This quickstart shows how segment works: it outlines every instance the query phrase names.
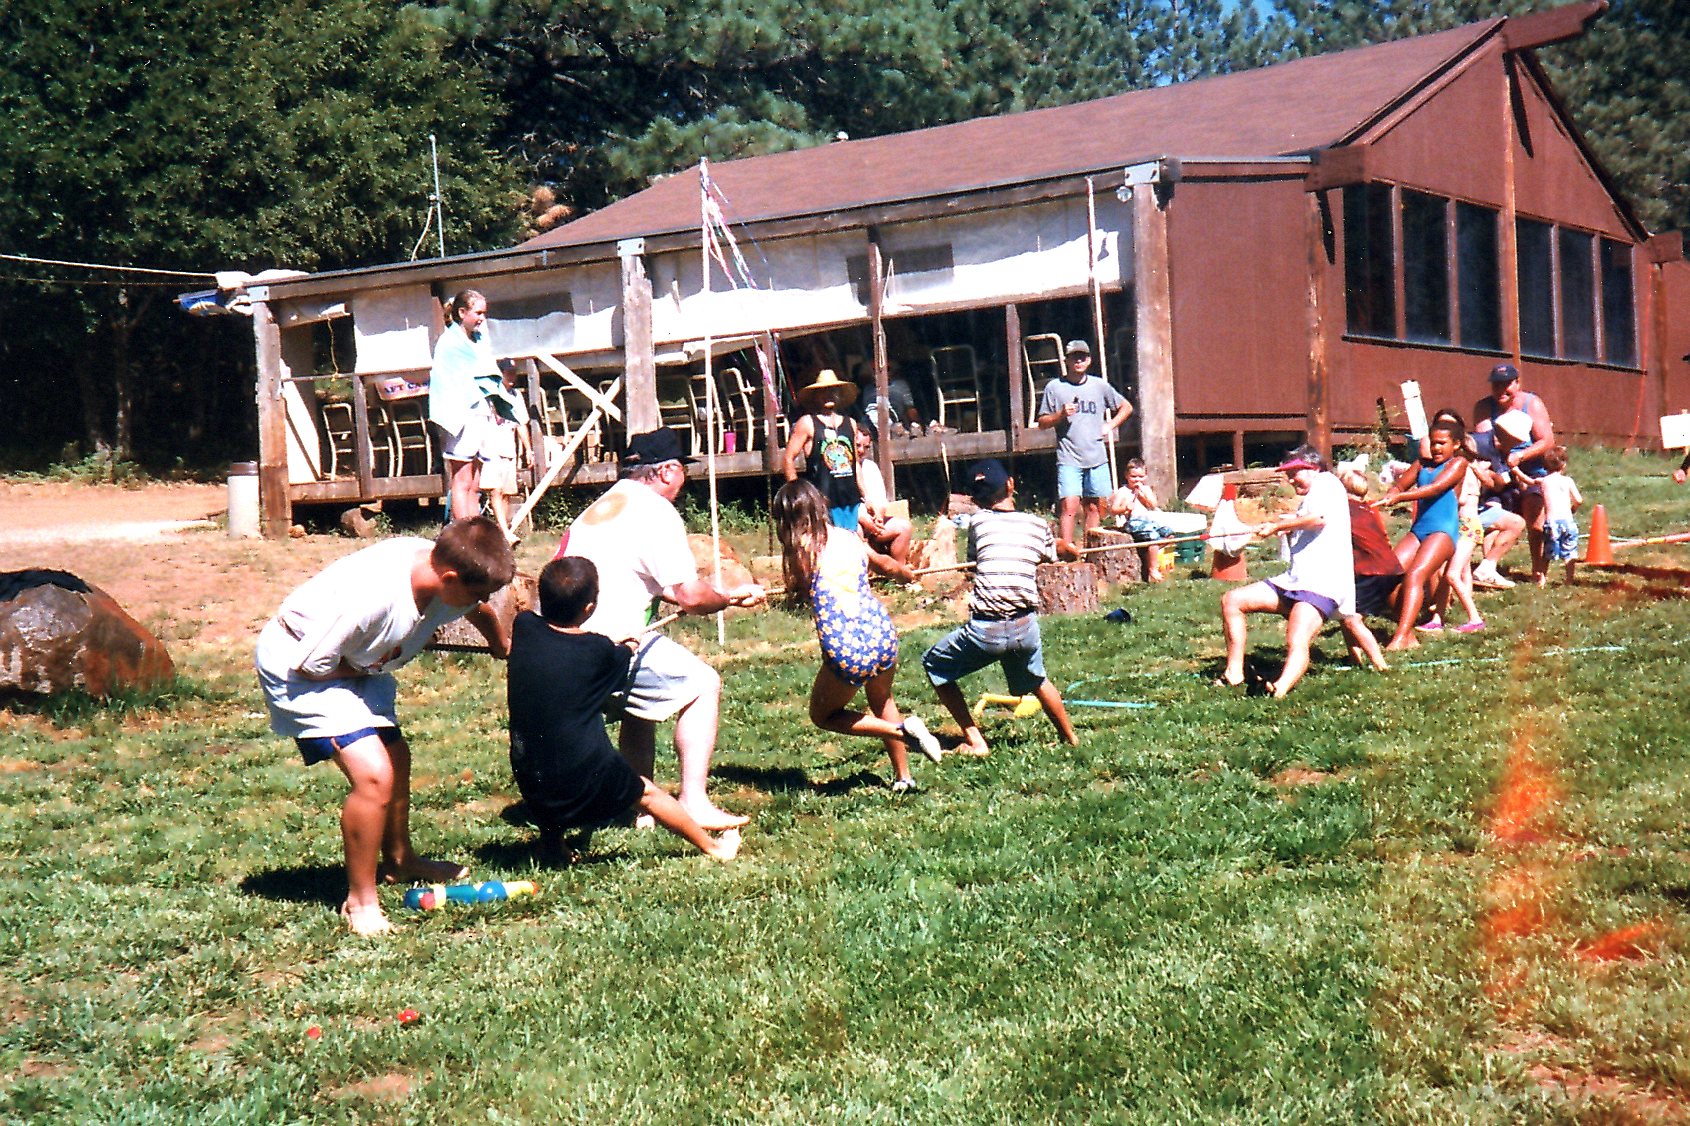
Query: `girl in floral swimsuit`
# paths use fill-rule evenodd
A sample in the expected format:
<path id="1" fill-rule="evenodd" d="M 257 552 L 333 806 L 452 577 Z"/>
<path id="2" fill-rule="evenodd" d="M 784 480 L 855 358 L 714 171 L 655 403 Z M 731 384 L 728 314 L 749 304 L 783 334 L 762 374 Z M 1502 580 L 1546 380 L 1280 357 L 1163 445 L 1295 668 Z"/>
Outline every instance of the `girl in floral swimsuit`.
<path id="1" fill-rule="evenodd" d="M 899 640 L 888 613 L 868 586 L 868 567 L 908 582 L 915 578 L 907 566 L 871 550 L 856 534 L 831 526 L 825 498 L 809 481 L 797 480 L 784 485 L 774 498 L 772 511 L 782 548 L 783 569 L 788 597 L 810 606 L 822 652 L 822 664 L 813 683 L 809 706 L 810 720 L 819 728 L 837 733 L 881 738 L 897 775 L 892 789 L 901 793 L 916 786 L 909 772 L 906 739 L 911 740 L 934 762 L 940 761 L 940 747 L 919 717 L 902 717 L 891 695 Z M 865 691 L 869 712 L 846 710 L 860 689 Z"/>

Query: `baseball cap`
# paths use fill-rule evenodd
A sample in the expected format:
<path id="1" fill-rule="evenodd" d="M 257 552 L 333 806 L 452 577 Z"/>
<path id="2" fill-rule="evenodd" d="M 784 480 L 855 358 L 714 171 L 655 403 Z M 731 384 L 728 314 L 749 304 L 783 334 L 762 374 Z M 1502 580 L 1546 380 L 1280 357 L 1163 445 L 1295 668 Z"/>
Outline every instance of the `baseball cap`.
<path id="1" fill-rule="evenodd" d="M 690 452 L 678 431 L 666 427 L 628 437 L 626 448 L 620 459 L 622 467 L 646 465 L 656 465 L 671 461 L 685 462 L 691 460 Z"/>
<path id="2" fill-rule="evenodd" d="M 1491 368 L 1488 377 L 1491 383 L 1509 383 L 1519 378 L 1519 373 L 1516 367 L 1510 363 L 1500 363 Z"/>
<path id="3" fill-rule="evenodd" d="M 994 503 L 1002 497 L 1006 491 L 1010 475 L 1002 463 L 996 459 L 981 459 L 972 466 L 969 473 L 970 481 L 969 494 L 976 504 L 984 505 Z"/>
<path id="4" fill-rule="evenodd" d="M 1091 349 L 1088 343 L 1083 340 L 1076 339 L 1068 342 L 1065 347 L 1064 354 L 1069 355 L 1079 353 L 1090 355 Z"/>

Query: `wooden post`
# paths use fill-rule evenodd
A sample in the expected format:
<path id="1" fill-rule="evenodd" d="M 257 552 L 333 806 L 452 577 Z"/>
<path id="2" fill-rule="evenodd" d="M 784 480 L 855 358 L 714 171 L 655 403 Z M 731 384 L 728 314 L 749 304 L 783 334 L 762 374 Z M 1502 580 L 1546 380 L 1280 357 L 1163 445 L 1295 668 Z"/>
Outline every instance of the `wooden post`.
<path id="1" fill-rule="evenodd" d="M 1026 415 L 1025 388 L 1027 381 L 1023 351 L 1021 326 L 1018 305 L 1012 302 L 1005 305 L 1006 359 L 1006 375 L 1009 425 L 1006 440 L 1006 453 L 1013 459 L 1027 421 Z"/>
<path id="2" fill-rule="evenodd" d="M 1175 398 L 1169 262 L 1168 212 L 1159 197 L 1163 188 L 1171 193 L 1172 185 L 1144 185 L 1132 187 L 1134 283 L 1141 453 L 1147 464 L 1149 481 L 1159 496 L 1168 497 L 1177 493 L 1175 430 Z"/>
<path id="3" fill-rule="evenodd" d="M 782 409 L 776 383 L 779 371 L 778 352 L 779 345 L 772 332 L 764 332 L 757 345 L 760 381 L 760 393 L 763 403 L 764 451 L 765 472 L 771 475 L 782 473 L 784 451 L 779 444 L 778 417 Z"/>
<path id="4" fill-rule="evenodd" d="M 882 404 L 878 423 L 881 434 L 889 434 L 889 362 L 882 315 L 884 299 L 884 260 L 878 227 L 870 226 L 868 230 L 869 307 L 876 392 Z M 881 441 L 878 447 L 878 461 L 888 496 L 895 495 L 893 460 L 889 441 Z"/>
<path id="5" fill-rule="evenodd" d="M 537 363 L 532 360 L 526 360 L 526 390 L 530 415 L 529 432 L 531 456 L 530 485 L 537 482 L 547 469 L 545 443 L 547 433 L 544 421 L 545 413 L 542 388 Z"/>
<path id="6" fill-rule="evenodd" d="M 1517 139 L 1514 123 L 1517 88 L 1516 63 L 1512 54 L 1503 55 L 1503 167 L 1504 173 L 1501 244 L 1501 298 L 1502 348 L 1511 355 L 1517 369 L 1521 361 L 1521 347 L 1519 321 L 1520 303 L 1518 280 L 1518 260 L 1515 150 Z"/>
<path id="7" fill-rule="evenodd" d="M 285 538 L 292 524 L 288 466 L 286 408 L 281 395 L 285 376 L 281 350 L 281 334 L 268 303 L 260 301 L 252 304 L 257 376 L 255 388 L 258 408 L 260 508 L 262 533 L 268 538 Z"/>
<path id="8" fill-rule="evenodd" d="M 353 400 L 355 448 L 354 454 L 355 470 L 359 486 L 359 501 L 366 502 L 374 499 L 372 452 L 373 448 L 370 429 L 371 422 L 368 403 L 368 385 L 364 377 L 354 374 L 351 378 Z"/>
<path id="9" fill-rule="evenodd" d="M 1329 251 L 1329 210 L 1322 192 L 1305 193 L 1306 282 L 1307 378 L 1307 441 L 1329 458 L 1331 451 L 1329 345 L 1327 296 L 1333 259 Z M 1237 468 L 1244 468 L 1241 455 L 1236 462 Z"/>
<path id="10" fill-rule="evenodd" d="M 649 432 L 661 425 L 657 396 L 652 311 L 652 287 L 644 265 L 644 239 L 627 239 L 618 243 L 622 274 L 623 300 L 622 310 L 624 365 L 624 426 L 627 435 Z"/>

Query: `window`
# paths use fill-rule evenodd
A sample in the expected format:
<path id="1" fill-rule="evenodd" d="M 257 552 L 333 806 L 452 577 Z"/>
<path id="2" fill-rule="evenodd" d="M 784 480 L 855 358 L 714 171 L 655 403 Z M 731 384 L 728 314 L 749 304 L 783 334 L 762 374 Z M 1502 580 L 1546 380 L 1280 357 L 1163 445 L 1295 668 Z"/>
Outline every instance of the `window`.
<path id="1" fill-rule="evenodd" d="M 1600 242 L 1602 314 L 1604 357 L 1608 363 L 1631 367 L 1636 366 L 1637 358 L 1632 263 L 1632 247 L 1624 243 L 1604 238 Z"/>
<path id="2" fill-rule="evenodd" d="M 1460 344 L 1471 349 L 1501 350 L 1500 284 L 1498 262 L 1498 214 L 1494 209 L 1457 201 L 1457 257 L 1459 329 Z"/>
<path id="3" fill-rule="evenodd" d="M 1391 187 L 1385 184 L 1362 184 L 1345 187 L 1343 196 L 1347 321 L 1349 332 L 1361 335 L 1397 337 L 1395 299 L 1395 266 Z"/>
<path id="4" fill-rule="evenodd" d="M 1595 362 L 1598 358 L 1595 321 L 1594 238 L 1591 234 L 1561 227 L 1557 232 L 1559 265 L 1559 304 L 1561 320 L 1561 357 L 1569 359 Z"/>
<path id="5" fill-rule="evenodd" d="M 1540 357 L 1555 357 L 1554 290 L 1551 225 L 1534 220 L 1522 218 L 1517 220 L 1520 346 L 1523 353 Z"/>
<path id="6" fill-rule="evenodd" d="M 1419 342 L 1450 343 L 1448 223 L 1448 200 L 1403 188 L 1401 196 L 1405 321 L 1405 339 Z"/>

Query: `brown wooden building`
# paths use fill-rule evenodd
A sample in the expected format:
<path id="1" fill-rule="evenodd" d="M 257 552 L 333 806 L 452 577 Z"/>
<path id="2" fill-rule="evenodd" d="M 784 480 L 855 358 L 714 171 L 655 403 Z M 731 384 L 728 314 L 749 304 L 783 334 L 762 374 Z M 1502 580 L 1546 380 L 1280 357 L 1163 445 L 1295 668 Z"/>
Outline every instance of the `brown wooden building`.
<path id="1" fill-rule="evenodd" d="M 619 430 L 679 424 L 716 449 L 720 474 L 762 474 L 772 469 L 790 393 L 823 366 L 860 379 L 869 397 L 906 377 L 927 420 L 942 418 L 949 432 L 883 443 L 887 464 L 1049 450 L 1052 434 L 1029 428 L 1031 405 L 1060 340 L 1084 336 L 1138 408 L 1137 444 L 1168 492 L 1181 454 L 1186 472 L 1244 458 L 1254 442 L 1337 439 L 1376 428 L 1380 403 L 1399 408 L 1401 380 L 1419 380 L 1428 408 L 1471 409 L 1494 362 L 1515 361 L 1570 441 L 1653 444 L 1659 414 L 1690 407 L 1690 271 L 1679 235 L 1647 233 L 1583 141 L 1531 52 L 1583 32 L 1605 5 L 1597 1 L 1091 102 L 725 163 L 709 169 L 746 260 L 753 288 L 735 288 L 700 255 L 700 177 L 694 169 L 508 251 L 310 276 L 255 289 L 265 530 L 285 530 L 292 506 L 443 492 L 419 400 L 444 300 L 465 286 L 487 294 L 495 350 L 529 360 L 537 424 L 563 444 L 574 484 L 608 481 Z"/>

